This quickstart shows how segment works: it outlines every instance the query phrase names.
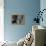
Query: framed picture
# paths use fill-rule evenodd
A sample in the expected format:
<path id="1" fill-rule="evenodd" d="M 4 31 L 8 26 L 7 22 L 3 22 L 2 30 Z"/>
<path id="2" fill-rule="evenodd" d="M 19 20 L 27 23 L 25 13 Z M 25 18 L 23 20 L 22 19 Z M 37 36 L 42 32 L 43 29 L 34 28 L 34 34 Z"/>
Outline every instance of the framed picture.
<path id="1" fill-rule="evenodd" d="M 25 19 L 24 15 L 12 15 L 12 24 L 18 24 L 19 26 L 19 24 L 23 25 L 25 23 Z"/>

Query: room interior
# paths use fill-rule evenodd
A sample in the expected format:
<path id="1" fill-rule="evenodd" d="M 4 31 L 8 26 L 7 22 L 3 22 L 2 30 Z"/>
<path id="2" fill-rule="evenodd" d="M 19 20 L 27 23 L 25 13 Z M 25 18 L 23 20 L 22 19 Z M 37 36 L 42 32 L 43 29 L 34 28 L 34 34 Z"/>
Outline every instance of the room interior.
<path id="1" fill-rule="evenodd" d="M 46 0 L 1 0 L 3 1 L 0 0 L 0 31 L 1 29 L 0 34 L 0 46 L 46 46 L 46 15 L 45 17 L 46 13 L 46 5 L 45 7 L 46 3 Z"/>

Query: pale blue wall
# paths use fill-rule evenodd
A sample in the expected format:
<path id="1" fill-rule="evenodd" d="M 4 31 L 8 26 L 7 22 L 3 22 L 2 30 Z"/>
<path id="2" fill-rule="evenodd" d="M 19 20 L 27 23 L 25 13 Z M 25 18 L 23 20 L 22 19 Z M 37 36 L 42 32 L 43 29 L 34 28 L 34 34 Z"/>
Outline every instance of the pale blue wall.
<path id="1" fill-rule="evenodd" d="M 37 16 L 36 15 L 35 12 L 38 11 L 39 11 L 40 7 L 40 0 L 5 0 L 4 3 L 5 1 L 4 5 L 5 5 L 4 9 L 5 7 L 4 12 L 4 16 L 5 14 L 4 19 L 4 30 L 5 40 L 12 41 L 16 41 L 25 36 L 25 34 L 27 34 L 30 30 L 31 32 L 32 22 L 33 18 Z M 25 24 L 23 25 L 12 25 L 11 22 L 11 16 L 14 12 L 15 14 L 17 12 L 26 14 L 25 15 Z"/>
<path id="2" fill-rule="evenodd" d="M 45 26 L 46 28 L 46 10 L 43 12 L 42 18 L 43 16 L 43 21 L 44 22 L 40 21 L 40 25 Z M 46 4 L 46 0 L 41 0 L 40 3 L 40 10 L 43 11 L 41 10 L 46 9 Z"/>

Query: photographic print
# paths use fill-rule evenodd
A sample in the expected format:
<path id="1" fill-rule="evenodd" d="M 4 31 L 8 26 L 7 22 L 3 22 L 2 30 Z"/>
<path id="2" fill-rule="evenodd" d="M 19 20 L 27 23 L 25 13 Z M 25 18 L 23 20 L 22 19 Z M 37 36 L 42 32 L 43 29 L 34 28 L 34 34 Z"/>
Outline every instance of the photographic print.
<path id="1" fill-rule="evenodd" d="M 25 16 L 23 15 L 12 15 L 12 24 L 23 25 L 24 25 L 25 21 Z"/>

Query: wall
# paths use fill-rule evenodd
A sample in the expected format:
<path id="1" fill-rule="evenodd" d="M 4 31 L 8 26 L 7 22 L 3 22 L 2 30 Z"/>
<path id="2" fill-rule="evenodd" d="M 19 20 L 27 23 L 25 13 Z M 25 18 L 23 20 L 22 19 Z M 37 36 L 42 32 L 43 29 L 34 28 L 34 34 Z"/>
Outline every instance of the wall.
<path id="1" fill-rule="evenodd" d="M 0 42 L 4 41 L 4 7 L 3 9 L 4 4 L 3 0 L 0 0 Z"/>
<path id="2" fill-rule="evenodd" d="M 43 16 L 43 23 L 41 20 L 40 25 L 41 25 L 46 27 L 46 19 L 45 21 L 46 17 L 46 10 L 43 12 L 42 18 Z M 46 0 L 41 0 L 40 2 L 40 6 L 41 12 L 44 8 L 45 10 L 46 8 L 45 4 L 46 6 Z"/>
<path id="3" fill-rule="evenodd" d="M 5 4 L 4 2 L 4 34 L 5 38 L 4 36 L 5 40 L 10 41 L 17 41 L 21 38 L 25 36 L 30 30 L 31 32 L 32 22 L 34 18 L 35 17 L 36 17 L 35 11 L 36 12 L 38 12 L 40 9 L 40 0 L 4 0 Z M 15 25 L 11 24 L 11 16 L 12 14 L 16 14 L 17 13 L 21 13 L 25 15 L 25 24 L 23 25 Z"/>

